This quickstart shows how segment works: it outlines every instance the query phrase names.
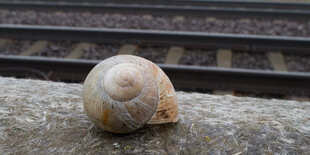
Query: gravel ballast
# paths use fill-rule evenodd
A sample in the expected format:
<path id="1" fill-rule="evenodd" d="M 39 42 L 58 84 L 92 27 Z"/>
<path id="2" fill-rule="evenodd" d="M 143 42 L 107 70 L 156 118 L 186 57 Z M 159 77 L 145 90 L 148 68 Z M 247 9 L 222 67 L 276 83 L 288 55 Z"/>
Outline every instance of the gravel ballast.
<path id="1" fill-rule="evenodd" d="M 166 57 L 167 54 L 169 49 L 168 47 L 156 46 L 140 46 L 134 54 L 135 55 L 142 57 L 156 63 L 165 63 Z"/>
<path id="2" fill-rule="evenodd" d="M 87 50 L 84 50 L 84 53 L 81 59 L 86 59 L 99 60 L 103 60 L 110 57 L 118 54 L 120 47 L 119 45 L 104 44 L 100 43 L 101 44 L 91 44 L 91 48 Z"/>
<path id="3" fill-rule="evenodd" d="M 246 52 L 242 51 L 237 51 L 239 52 L 234 52 L 232 56 L 232 67 L 235 68 L 240 68 L 253 69 L 257 69 L 272 70 L 273 68 L 271 64 L 268 60 L 267 56 L 263 53 Z"/>
<path id="4" fill-rule="evenodd" d="M 179 62 L 179 64 L 184 65 L 188 65 L 205 66 L 215 66 L 217 65 L 216 60 L 216 50 L 208 49 L 186 49 L 186 51 L 181 58 Z"/>
<path id="5" fill-rule="evenodd" d="M 310 21 L 291 20 L 283 19 L 272 19 L 242 18 L 226 18 L 202 17 L 194 17 L 188 16 L 182 17 L 170 16 L 150 15 L 106 13 L 102 13 L 59 11 L 52 12 L 50 11 L 22 11 L 0 10 L 0 24 L 14 24 L 37 25 L 67 26 L 82 27 L 93 27 L 116 28 L 136 29 L 159 30 L 182 31 L 208 32 L 217 33 L 249 34 L 264 35 L 287 36 L 291 36 L 310 37 Z"/>
<path id="6" fill-rule="evenodd" d="M 1 46 L 0 49 L 0 54 L 7 55 L 16 55 L 28 49 L 35 41 L 33 40 L 28 40 L 12 39 L 6 39 L 5 44 L 6 45 Z"/>
<path id="7" fill-rule="evenodd" d="M 284 55 L 284 57 L 288 71 L 292 71 L 305 72 L 310 72 L 310 57 L 305 55 Z"/>
<path id="8" fill-rule="evenodd" d="M 65 57 L 70 54 L 70 53 L 74 48 L 77 44 L 76 42 L 66 41 L 51 41 L 53 42 L 49 42 L 45 48 L 41 51 L 37 53 L 35 53 L 31 56 L 36 56 L 53 57 L 57 57 L 61 58 Z"/>

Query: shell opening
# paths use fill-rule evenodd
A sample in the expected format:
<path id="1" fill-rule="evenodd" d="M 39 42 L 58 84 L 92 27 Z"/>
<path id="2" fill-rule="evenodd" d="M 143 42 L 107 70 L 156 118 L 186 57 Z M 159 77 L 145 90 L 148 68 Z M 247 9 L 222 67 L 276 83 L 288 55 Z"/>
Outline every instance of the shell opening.
<path id="1" fill-rule="evenodd" d="M 128 101 L 138 96 L 142 89 L 143 89 L 144 81 L 143 77 L 141 74 L 139 70 L 144 69 L 138 65 L 130 63 L 123 63 L 117 65 L 113 67 L 109 70 L 104 78 L 103 87 L 107 94 L 113 99 L 121 102 Z"/>

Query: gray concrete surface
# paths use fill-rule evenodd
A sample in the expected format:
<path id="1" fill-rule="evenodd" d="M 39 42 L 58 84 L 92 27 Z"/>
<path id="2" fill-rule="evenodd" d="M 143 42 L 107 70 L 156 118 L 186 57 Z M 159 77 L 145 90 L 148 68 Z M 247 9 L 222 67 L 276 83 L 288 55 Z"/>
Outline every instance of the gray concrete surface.
<path id="1" fill-rule="evenodd" d="M 310 152 L 310 102 L 303 102 L 279 100 L 271 100 L 254 98 L 227 96 L 218 96 L 205 94 L 177 92 L 179 104 L 180 119 L 178 123 L 148 126 L 131 134 L 121 135 L 112 134 L 102 131 L 91 123 L 83 111 L 81 95 L 82 85 L 78 84 L 70 84 L 33 80 L 28 80 L 0 77 L 0 154 L 124 154 L 129 153 L 160 154 L 277 154 L 306 154 Z"/>

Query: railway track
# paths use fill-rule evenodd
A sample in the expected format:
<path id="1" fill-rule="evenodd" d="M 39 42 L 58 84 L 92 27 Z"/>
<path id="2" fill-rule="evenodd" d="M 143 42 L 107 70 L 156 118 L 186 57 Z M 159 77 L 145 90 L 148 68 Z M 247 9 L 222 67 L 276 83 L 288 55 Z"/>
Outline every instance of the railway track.
<path id="1" fill-rule="evenodd" d="M 284 95 L 295 95 L 310 96 L 310 74 L 304 73 L 296 73 L 282 72 L 236 69 L 215 68 L 209 67 L 185 66 L 175 65 L 159 64 L 159 65 L 169 77 L 177 90 L 231 90 L 252 93 L 256 93 Z M 13 75 L 18 76 L 21 74 L 20 70 L 31 70 L 44 75 L 53 80 L 82 82 L 89 72 L 99 61 L 89 60 L 76 60 L 53 58 L 10 56 L 0 56 L 0 61 L 1 65 L 0 70 L 1 75 L 5 76 L 9 69 L 17 72 Z"/>
<path id="2" fill-rule="evenodd" d="M 13 9 L 36 10 L 52 10 L 81 11 L 104 12 L 114 12 L 139 13 L 154 14 L 169 15 L 179 15 L 202 16 L 227 17 L 252 17 L 273 18 L 277 18 L 306 19 L 310 19 L 310 12 L 308 9 L 302 10 L 295 10 L 289 9 L 285 10 L 277 9 L 268 9 L 250 8 L 244 7 L 246 8 L 212 7 L 207 7 L 195 6 L 191 7 L 177 6 L 166 5 L 128 4 L 106 4 L 100 3 L 96 4 L 90 3 L 80 3 L 64 2 L 60 3 L 54 2 L 26 2 L 22 1 L 16 2 L 2 1 L 4 2 L 0 2 L 0 9 Z"/>
<path id="3" fill-rule="evenodd" d="M 117 29 L 95 28 L 62 27 L 56 26 L 37 26 L 15 25 L 0 25 L 0 38 L 7 38 L 33 39 L 44 40 L 67 40 L 85 42 L 95 42 L 116 43 L 129 44 L 127 43 L 142 44 L 178 46 L 183 46 L 207 48 L 226 48 L 234 50 L 262 51 L 279 51 L 284 53 L 301 54 L 309 54 L 310 44 L 310 39 L 303 37 L 279 37 L 269 36 L 247 35 L 219 34 L 192 32 L 161 31 L 139 30 Z"/>
<path id="4" fill-rule="evenodd" d="M 0 38 L 13 38 L 34 39 L 38 40 L 27 50 L 20 55 L 30 55 L 42 48 L 42 45 L 46 45 L 45 39 L 56 40 L 65 40 L 113 43 L 125 44 L 123 53 L 121 49 L 118 54 L 131 54 L 127 43 L 143 44 L 166 45 L 172 46 L 181 45 L 187 45 L 191 47 L 228 47 L 232 49 L 254 49 L 275 50 L 283 50 L 284 52 L 308 54 L 309 44 L 310 40 L 306 38 L 265 37 L 261 36 L 227 35 L 222 35 L 202 33 L 174 32 L 153 31 L 131 30 L 99 29 L 82 28 L 29 26 L 5 25 L 0 25 Z M 178 59 L 182 53 L 182 47 L 174 47 L 167 55 L 165 64 L 159 64 L 168 75 L 178 90 L 230 90 L 243 92 L 287 95 L 295 94 L 293 95 L 310 96 L 309 86 L 310 82 L 310 73 L 282 72 L 274 66 L 276 71 L 264 71 L 241 69 L 234 69 L 227 65 L 229 50 L 221 50 L 217 52 L 218 59 L 223 55 L 221 62 L 217 62 L 218 66 L 227 68 L 204 67 L 194 66 L 178 66 Z M 0 56 L 0 62 L 1 66 L 0 71 L 3 76 L 8 75 L 21 76 L 25 73 L 35 74 L 43 79 L 50 79 L 58 81 L 75 82 L 81 82 L 93 66 L 99 62 L 98 60 L 82 60 L 78 59 L 81 52 L 81 47 L 80 50 L 75 50 L 66 58 L 76 58 L 74 59 L 63 59 L 21 56 Z M 83 47 L 86 43 L 80 43 L 77 45 Z"/>
<path id="5" fill-rule="evenodd" d="M 275 37 L 265 36 L 234 35 L 181 32 L 155 31 L 107 29 L 89 28 L 55 27 L 32 26 L 12 25 L 0 25 L 0 53 L 12 55 L 31 56 L 43 56 L 58 57 L 74 59 L 104 59 L 117 54 L 129 54 L 141 56 L 157 63 L 174 64 L 212 66 L 231 68 L 242 68 L 300 72 L 309 72 L 309 68 L 307 67 L 309 54 L 310 39 L 306 38 Z M 301 58 L 292 58 L 290 55 L 297 55 Z M 247 63 L 241 63 L 248 59 L 252 59 Z"/>

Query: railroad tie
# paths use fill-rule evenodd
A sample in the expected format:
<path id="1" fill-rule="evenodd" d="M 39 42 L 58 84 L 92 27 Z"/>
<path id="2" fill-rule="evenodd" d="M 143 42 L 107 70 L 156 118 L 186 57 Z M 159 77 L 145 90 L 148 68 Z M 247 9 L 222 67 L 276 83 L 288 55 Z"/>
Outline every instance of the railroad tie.
<path id="1" fill-rule="evenodd" d="M 68 56 L 65 57 L 71 59 L 76 59 L 80 58 L 83 54 L 84 53 L 84 49 L 87 49 L 91 47 L 91 45 L 92 44 L 88 43 L 82 42 L 84 43 L 79 43 Z"/>
<path id="2" fill-rule="evenodd" d="M 272 65 L 274 70 L 279 71 L 287 71 L 287 68 L 285 63 L 284 58 L 282 54 L 283 53 L 277 52 L 271 52 L 267 54 L 267 56 Z"/>
<path id="3" fill-rule="evenodd" d="M 232 51 L 227 49 L 219 49 L 217 52 L 217 66 L 220 67 L 231 68 L 232 64 Z"/>
<path id="4" fill-rule="evenodd" d="M 48 42 L 44 40 L 41 40 L 37 41 L 31 46 L 26 50 L 20 53 L 19 55 L 22 56 L 31 56 L 33 54 L 37 53 L 41 51 L 47 46 Z"/>
<path id="5" fill-rule="evenodd" d="M 172 20 L 175 22 L 184 22 L 185 20 L 184 16 L 175 16 L 175 18 L 174 16 Z"/>
<path id="6" fill-rule="evenodd" d="M 206 22 L 210 22 L 211 23 L 216 21 L 217 19 L 214 17 L 206 17 L 205 20 Z"/>
<path id="7" fill-rule="evenodd" d="M 115 13 L 111 15 L 112 17 L 117 18 L 121 18 L 123 16 L 119 13 Z"/>
<path id="8" fill-rule="evenodd" d="M 217 52 L 217 66 L 220 67 L 231 68 L 232 64 L 232 51 L 228 49 L 219 49 Z M 213 94 L 218 95 L 234 95 L 234 92 L 233 91 L 219 90 L 215 90 L 214 89 Z"/>
<path id="9" fill-rule="evenodd" d="M 137 50 L 137 46 L 132 44 L 127 44 L 123 45 L 120 49 L 120 50 L 118 54 L 121 55 L 133 55 L 136 50 Z"/>
<path id="10" fill-rule="evenodd" d="M 185 49 L 181 47 L 177 47 L 173 46 L 174 47 L 170 47 L 170 48 L 167 55 L 166 59 L 165 64 L 178 64 L 178 63 L 182 56 L 185 50 Z"/>
<path id="11" fill-rule="evenodd" d="M 0 39 L 0 47 L 1 47 L 7 43 L 7 39 L 1 38 Z"/>
<path id="12" fill-rule="evenodd" d="M 251 20 L 247 18 L 243 18 L 239 21 L 242 23 L 246 24 L 250 24 L 251 22 Z"/>
<path id="13" fill-rule="evenodd" d="M 148 14 L 146 14 L 142 16 L 142 19 L 149 20 L 153 19 L 152 18 L 152 15 Z"/>

